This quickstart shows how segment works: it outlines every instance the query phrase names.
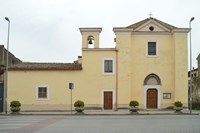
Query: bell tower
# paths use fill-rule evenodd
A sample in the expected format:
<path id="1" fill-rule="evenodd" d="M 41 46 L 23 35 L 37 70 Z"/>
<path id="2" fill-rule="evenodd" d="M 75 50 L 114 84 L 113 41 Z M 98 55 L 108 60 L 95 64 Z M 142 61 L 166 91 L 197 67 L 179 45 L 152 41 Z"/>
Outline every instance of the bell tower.
<path id="1" fill-rule="evenodd" d="M 82 46 L 83 50 L 85 48 L 99 48 L 99 34 L 101 33 L 102 29 L 103 28 L 79 28 L 80 31 L 82 35 Z"/>

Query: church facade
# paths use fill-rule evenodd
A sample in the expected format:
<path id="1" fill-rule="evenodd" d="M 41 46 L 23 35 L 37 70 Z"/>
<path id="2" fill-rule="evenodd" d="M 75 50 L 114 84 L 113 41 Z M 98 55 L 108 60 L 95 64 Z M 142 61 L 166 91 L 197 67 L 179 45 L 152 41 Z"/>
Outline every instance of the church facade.
<path id="1" fill-rule="evenodd" d="M 102 28 L 79 28 L 82 38 L 82 56 L 79 56 L 77 61 L 73 63 L 23 63 L 10 67 L 9 72 L 9 77 L 8 101 L 19 100 L 22 104 L 21 110 L 69 110 L 71 101 L 71 93 L 72 91 L 72 101 L 80 100 L 84 101 L 86 107 L 101 107 L 102 109 L 117 110 L 120 108 L 127 107 L 131 100 L 137 100 L 140 104 L 139 108 L 144 109 L 152 108 L 159 109 L 166 108 L 172 106 L 175 101 L 181 101 L 187 108 L 188 104 L 188 81 L 187 77 L 188 63 L 188 36 L 189 28 L 178 28 L 154 18 L 151 17 L 126 27 L 114 27 L 113 30 L 116 36 L 115 41 L 117 46 L 113 48 L 100 48 L 99 38 Z M 71 92 L 69 88 L 69 83 L 74 83 L 74 88 Z"/>

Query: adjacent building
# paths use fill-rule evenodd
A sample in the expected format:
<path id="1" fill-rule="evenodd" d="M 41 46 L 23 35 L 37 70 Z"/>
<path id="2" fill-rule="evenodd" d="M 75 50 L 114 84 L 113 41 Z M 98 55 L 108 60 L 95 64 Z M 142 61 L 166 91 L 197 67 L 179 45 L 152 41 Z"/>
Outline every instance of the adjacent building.
<path id="1" fill-rule="evenodd" d="M 0 76 L 0 82 L 4 81 L 3 80 L 2 73 L 3 75 L 3 69 L 6 65 L 7 51 L 4 47 L 4 45 L 0 45 L 0 65 L 1 69 Z M 14 56 L 13 54 L 9 52 L 8 57 L 8 65 L 10 66 L 16 64 L 23 62 L 22 61 Z"/>
<path id="2" fill-rule="evenodd" d="M 178 28 L 154 18 L 150 17 L 141 21 L 125 27 L 114 27 L 113 31 L 116 37 L 115 39 L 116 47 L 112 48 L 100 48 L 100 33 L 102 32 L 102 28 L 97 27 L 93 28 L 79 28 L 82 38 L 82 56 L 79 56 L 77 61 L 73 63 L 23 63 L 12 66 L 9 70 L 9 80 L 8 101 L 19 100 L 22 104 L 22 110 L 69 110 L 71 101 L 71 91 L 69 88 L 69 83 L 74 83 L 74 88 L 72 91 L 73 104 L 76 100 L 83 100 L 86 107 L 100 107 L 105 110 L 116 110 L 123 107 L 128 107 L 128 105 L 131 100 L 139 100 L 140 108 L 145 109 L 152 108 L 157 109 L 166 108 L 173 105 L 174 102 L 178 100 L 183 102 L 184 106 L 188 107 L 188 79 L 187 75 L 188 65 L 187 43 L 189 28 Z"/>
<path id="3" fill-rule="evenodd" d="M 6 63 L 7 61 L 6 62 L 7 56 L 7 51 L 4 47 L 4 45 L 0 45 L 0 112 L 3 112 L 4 100 L 4 75 Z M 21 63 L 22 61 L 17 58 L 11 53 L 9 51 L 8 56 L 8 65 L 11 66 L 15 64 Z"/>
<path id="4" fill-rule="evenodd" d="M 188 93 L 190 97 L 190 73 L 191 71 L 192 83 L 192 102 L 194 106 L 199 106 L 200 104 L 200 53 L 196 59 L 197 59 L 197 65 L 198 67 L 194 69 L 193 67 L 193 70 L 188 72 Z"/>

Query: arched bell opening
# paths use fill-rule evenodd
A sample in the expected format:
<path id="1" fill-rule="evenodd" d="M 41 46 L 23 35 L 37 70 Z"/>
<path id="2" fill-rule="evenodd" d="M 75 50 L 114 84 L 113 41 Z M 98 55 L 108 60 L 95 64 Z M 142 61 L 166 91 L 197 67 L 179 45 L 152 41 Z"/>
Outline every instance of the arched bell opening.
<path id="1" fill-rule="evenodd" d="M 90 35 L 90 37 L 89 35 L 87 39 L 88 43 L 88 48 L 94 48 L 94 37 Z"/>

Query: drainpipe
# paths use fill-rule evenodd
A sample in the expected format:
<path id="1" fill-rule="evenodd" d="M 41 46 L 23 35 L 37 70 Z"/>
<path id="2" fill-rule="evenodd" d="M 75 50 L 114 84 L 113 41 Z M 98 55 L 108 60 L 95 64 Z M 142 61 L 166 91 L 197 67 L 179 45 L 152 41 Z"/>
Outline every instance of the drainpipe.
<path id="1" fill-rule="evenodd" d="M 116 111 L 118 111 L 118 50 L 116 48 Z"/>

